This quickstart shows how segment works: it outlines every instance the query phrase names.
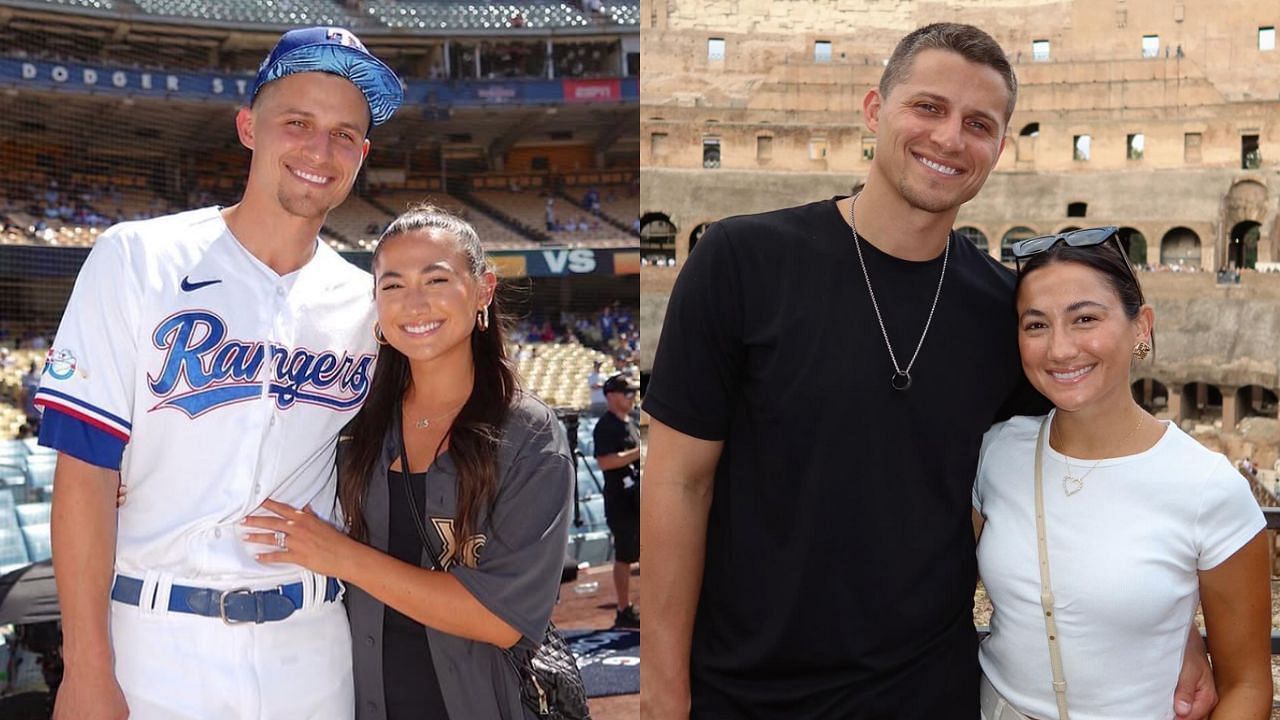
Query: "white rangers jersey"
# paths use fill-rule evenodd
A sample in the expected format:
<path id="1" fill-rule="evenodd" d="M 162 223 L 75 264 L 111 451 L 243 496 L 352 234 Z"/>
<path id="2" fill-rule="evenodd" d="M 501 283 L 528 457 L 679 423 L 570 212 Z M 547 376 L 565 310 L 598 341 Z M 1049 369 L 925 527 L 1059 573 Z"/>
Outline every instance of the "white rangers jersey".
<path id="1" fill-rule="evenodd" d="M 113 226 L 98 239 L 79 275 L 46 364 L 36 402 L 46 409 L 39 442 L 99 466 L 120 469 L 129 492 L 118 522 L 117 571 L 137 577 L 155 571 L 205 586 L 263 585 L 298 577 L 300 567 L 258 564 L 236 524 L 269 497 L 296 506 L 307 506 L 331 521 L 335 515 L 335 443 L 338 432 L 364 402 L 372 376 L 376 347 L 373 334 L 372 278 L 318 240 L 314 257 L 301 269 L 282 278 L 252 255 L 232 236 L 217 207 Z"/>

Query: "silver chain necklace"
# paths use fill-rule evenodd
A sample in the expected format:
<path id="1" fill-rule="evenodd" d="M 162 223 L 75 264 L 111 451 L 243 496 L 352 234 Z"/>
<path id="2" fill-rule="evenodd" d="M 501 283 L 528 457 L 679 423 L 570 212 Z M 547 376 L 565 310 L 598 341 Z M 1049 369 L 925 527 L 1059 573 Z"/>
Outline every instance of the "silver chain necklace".
<path id="1" fill-rule="evenodd" d="M 945 276 L 951 239 L 949 233 L 944 249 L 942 269 L 931 308 L 918 344 L 904 371 L 898 363 L 887 332 L 872 286 L 867 268 L 860 248 L 861 240 L 856 230 L 855 217 L 855 205 L 860 193 L 852 198 L 850 206 L 850 224 L 859 262 L 882 334 L 895 372 L 891 379 L 891 385 L 895 390 L 904 391 L 911 387 L 912 382 L 910 371 L 917 358 L 926 336 L 936 309 Z"/>

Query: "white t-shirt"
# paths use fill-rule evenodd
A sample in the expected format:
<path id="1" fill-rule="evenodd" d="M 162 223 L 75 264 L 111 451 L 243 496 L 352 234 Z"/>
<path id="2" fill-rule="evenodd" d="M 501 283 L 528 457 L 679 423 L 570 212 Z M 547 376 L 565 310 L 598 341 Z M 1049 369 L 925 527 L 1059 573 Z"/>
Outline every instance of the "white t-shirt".
<path id="1" fill-rule="evenodd" d="M 1231 556 L 1266 526 L 1247 483 L 1223 456 L 1210 451 L 1170 423 L 1163 437 L 1145 453 L 1099 461 L 1078 493 L 1066 496 L 1062 480 L 1067 470 L 1063 455 L 1044 444 L 1043 475 L 1046 536 L 1068 703 L 1073 720 L 1172 719 L 1173 695 L 1198 597 L 1198 571 L 1211 569 Z M 990 636 L 980 644 L 980 662 L 992 685 L 1023 713 L 1042 718 L 1057 716 L 1040 593 L 1034 500 L 1034 461 L 1036 440 L 1043 417 L 1016 417 L 992 427 L 983 439 L 972 503 L 986 520 L 977 551 L 980 573 L 994 607 Z M 1080 476 L 1096 462 L 1070 459 L 1073 475 Z"/>

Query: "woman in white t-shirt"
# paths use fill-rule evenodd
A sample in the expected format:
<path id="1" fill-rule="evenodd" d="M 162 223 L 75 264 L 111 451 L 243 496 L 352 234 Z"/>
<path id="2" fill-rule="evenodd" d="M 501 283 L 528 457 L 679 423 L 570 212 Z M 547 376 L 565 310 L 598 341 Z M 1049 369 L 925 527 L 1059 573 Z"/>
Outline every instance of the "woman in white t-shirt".
<path id="1" fill-rule="evenodd" d="M 983 440 L 973 500 L 980 572 L 994 607 L 990 636 L 981 643 L 984 719 L 1058 718 L 1064 705 L 1072 720 L 1173 719 L 1170 702 L 1198 601 L 1202 604 L 1219 700 L 1213 718 L 1266 719 L 1271 709 L 1269 559 L 1264 520 L 1246 481 L 1222 455 L 1209 451 L 1170 422 L 1157 420 L 1136 404 L 1131 393 L 1130 362 L 1150 353 L 1154 320 L 1113 226 L 1027 240 L 1013 248 L 1019 263 L 1017 307 L 1022 366 L 1031 383 L 1056 406 L 1046 417 L 1016 417 L 992 427 Z M 1042 602 L 1041 533 L 1048 572 L 1049 601 Z M 1037 482 L 1041 488 L 1044 533 L 1037 531 Z"/>

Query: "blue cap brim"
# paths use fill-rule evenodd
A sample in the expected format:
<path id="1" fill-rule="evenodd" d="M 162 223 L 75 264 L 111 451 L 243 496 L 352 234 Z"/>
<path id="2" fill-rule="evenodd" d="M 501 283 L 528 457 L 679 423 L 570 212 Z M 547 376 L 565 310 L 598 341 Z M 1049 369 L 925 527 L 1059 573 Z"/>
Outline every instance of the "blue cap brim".
<path id="1" fill-rule="evenodd" d="M 363 92 L 370 110 L 372 125 L 377 126 L 389 119 L 403 102 L 403 91 L 398 77 L 392 69 L 369 54 L 346 46 L 328 43 L 305 45 L 288 52 L 262 71 L 257 77 L 251 99 L 269 82 L 293 74 L 305 72 L 325 72 L 347 78 Z"/>

